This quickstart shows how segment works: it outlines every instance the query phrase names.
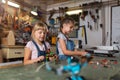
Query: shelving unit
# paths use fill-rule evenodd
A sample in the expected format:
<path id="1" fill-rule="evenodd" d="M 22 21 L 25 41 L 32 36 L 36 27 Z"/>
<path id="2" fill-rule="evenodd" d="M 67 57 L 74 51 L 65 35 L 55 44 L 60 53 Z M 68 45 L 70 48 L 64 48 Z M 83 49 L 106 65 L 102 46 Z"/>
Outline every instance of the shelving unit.
<path id="1" fill-rule="evenodd" d="M 111 1 L 97 2 L 95 1 L 88 4 L 85 4 L 81 5 L 68 8 L 68 10 L 74 10 L 83 9 L 81 10 L 92 8 L 98 8 L 103 7 L 109 5 L 119 5 L 120 3 L 120 1 L 118 0 L 111 0 Z M 53 10 L 57 13 L 59 13 L 59 10 Z M 47 14 L 50 14 L 50 11 L 48 11 Z M 63 9 L 64 9 L 64 8 L 63 7 Z"/>

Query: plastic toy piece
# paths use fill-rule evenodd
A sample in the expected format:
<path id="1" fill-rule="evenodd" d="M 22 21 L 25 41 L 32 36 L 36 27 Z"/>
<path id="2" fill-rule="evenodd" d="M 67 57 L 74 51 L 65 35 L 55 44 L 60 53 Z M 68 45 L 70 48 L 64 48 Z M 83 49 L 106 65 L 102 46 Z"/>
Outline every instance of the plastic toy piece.
<path id="1" fill-rule="evenodd" d="M 85 79 L 81 76 L 79 76 L 79 72 L 81 71 L 81 68 L 87 66 L 87 62 L 85 62 L 81 64 L 79 63 L 79 59 L 78 59 L 74 57 L 72 59 L 68 58 L 69 63 L 67 64 L 69 65 L 61 66 L 60 69 L 56 70 L 58 71 L 58 75 L 61 75 L 63 71 L 65 71 L 70 72 L 71 76 L 69 78 L 68 76 L 66 80 L 83 80 Z M 70 60 L 71 60 L 71 61 L 70 62 Z M 60 70 L 61 70 L 61 71 L 60 72 Z"/>
<path id="2" fill-rule="evenodd" d="M 80 72 L 82 67 L 88 66 L 87 65 L 90 60 L 91 60 L 91 56 L 88 52 L 86 55 L 81 58 L 81 64 L 78 58 L 70 56 L 67 57 L 67 65 L 64 65 L 57 69 L 50 67 L 48 63 L 46 63 L 46 69 L 50 71 L 54 71 L 57 75 L 62 75 L 64 71 L 65 72 L 70 72 L 71 76 L 66 78 L 66 80 L 84 80 L 84 78 L 78 75 Z M 74 46 L 75 46 L 73 41 L 71 40 L 67 40 L 67 49 L 73 51 L 74 51 Z"/>
<path id="3" fill-rule="evenodd" d="M 49 66 L 49 63 L 46 63 L 46 69 L 50 71 L 54 71 L 57 75 L 61 75 L 65 72 L 68 72 L 72 75 L 68 77 L 67 76 L 66 80 L 83 80 L 85 79 L 81 76 L 79 74 L 81 70 L 81 68 L 87 66 L 87 65 L 89 61 L 89 60 L 88 61 L 87 58 L 89 59 L 91 57 L 92 56 L 88 55 L 84 57 L 82 57 L 81 61 L 81 63 L 78 58 L 72 57 L 68 57 L 67 62 L 69 64 L 65 65 L 59 67 L 61 68 L 56 69 Z M 87 59 L 86 60 L 82 60 L 82 59 Z"/>

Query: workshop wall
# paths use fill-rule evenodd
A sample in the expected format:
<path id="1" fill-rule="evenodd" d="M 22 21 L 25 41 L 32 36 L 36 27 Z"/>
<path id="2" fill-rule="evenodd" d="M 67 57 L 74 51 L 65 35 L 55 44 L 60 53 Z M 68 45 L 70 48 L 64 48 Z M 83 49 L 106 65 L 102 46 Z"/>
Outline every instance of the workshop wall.
<path id="1" fill-rule="evenodd" d="M 98 8 L 100 9 L 96 8 L 92 8 L 84 9 L 84 11 L 86 11 L 91 12 L 96 18 L 94 22 L 94 20 L 91 16 L 91 14 L 88 14 L 85 18 L 85 20 L 82 20 L 81 15 L 79 18 L 80 22 L 79 20 L 80 25 L 78 26 L 82 26 L 78 29 L 78 37 L 76 38 L 70 38 L 76 40 L 76 39 L 78 40 L 82 40 L 82 44 L 86 47 L 92 46 L 105 45 L 110 45 L 110 32 L 111 34 L 110 30 L 111 24 L 110 26 L 111 17 L 110 19 L 111 14 L 110 13 L 111 5 L 108 5 L 106 6 Z M 61 7 L 69 7 L 67 8 L 78 6 L 83 4 L 86 3 L 95 2 L 91 0 L 87 1 L 89 0 L 81 1 L 77 0 L 75 1 L 71 1 L 58 4 L 53 5 L 49 5 L 47 8 L 47 11 L 54 10 L 52 9 L 57 9 L 57 10 Z M 86 44 L 85 37 L 86 36 L 82 35 L 83 34 L 83 30 L 82 27 L 85 26 L 86 30 L 87 42 Z M 64 15 L 60 13 L 56 13 L 51 17 L 54 18 L 61 16 L 65 16 Z M 96 9 L 98 9 L 98 13 L 96 13 Z M 100 0 L 95 0 L 99 2 L 102 1 Z M 47 19 L 49 16 L 51 15 L 47 15 Z M 105 1 L 107 0 L 102 0 L 104 2 Z M 49 21 L 46 22 L 49 24 Z M 97 17 L 98 15 L 98 19 Z M 59 27 L 58 25 L 57 27 Z"/>

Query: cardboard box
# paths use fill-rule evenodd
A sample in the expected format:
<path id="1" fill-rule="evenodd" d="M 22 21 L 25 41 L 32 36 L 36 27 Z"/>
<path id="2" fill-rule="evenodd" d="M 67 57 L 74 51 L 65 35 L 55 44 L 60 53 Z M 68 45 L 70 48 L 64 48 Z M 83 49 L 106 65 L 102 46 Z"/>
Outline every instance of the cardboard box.
<path id="1" fill-rule="evenodd" d="M 4 34 L 1 40 L 1 44 L 4 45 L 15 45 L 15 39 L 14 32 L 12 31 L 4 31 L 3 34 Z"/>

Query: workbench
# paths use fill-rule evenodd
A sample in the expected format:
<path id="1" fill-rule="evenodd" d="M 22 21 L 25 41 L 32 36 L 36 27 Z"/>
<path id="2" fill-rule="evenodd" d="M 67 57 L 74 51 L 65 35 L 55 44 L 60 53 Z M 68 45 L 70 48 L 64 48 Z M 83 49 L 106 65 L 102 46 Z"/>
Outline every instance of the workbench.
<path id="1" fill-rule="evenodd" d="M 45 63 L 34 63 L 36 64 L 26 65 L 20 65 L 16 66 L 1 68 L 0 71 L 0 80 L 66 80 L 64 79 L 70 75 L 69 73 L 64 73 L 63 75 L 59 76 L 53 72 L 51 71 L 46 70 L 45 65 L 42 65 Z M 103 66 L 99 64 L 100 65 L 96 64 L 90 64 L 87 66 L 82 68 L 80 74 L 80 75 L 85 77 L 86 80 L 120 80 L 120 61 L 119 63 L 120 59 L 119 58 L 101 57 L 95 57 L 93 60 L 95 59 L 97 61 L 103 59 L 113 60 L 113 63 L 111 63 L 110 67 L 103 67 Z M 64 65 L 67 63 L 65 62 L 56 63 L 54 62 L 50 62 L 50 65 L 56 68 L 61 67 L 59 66 Z M 116 79 L 110 79 L 110 78 L 115 76 L 118 75 L 118 78 Z M 115 64 L 114 65 L 114 60 L 118 62 Z"/>

